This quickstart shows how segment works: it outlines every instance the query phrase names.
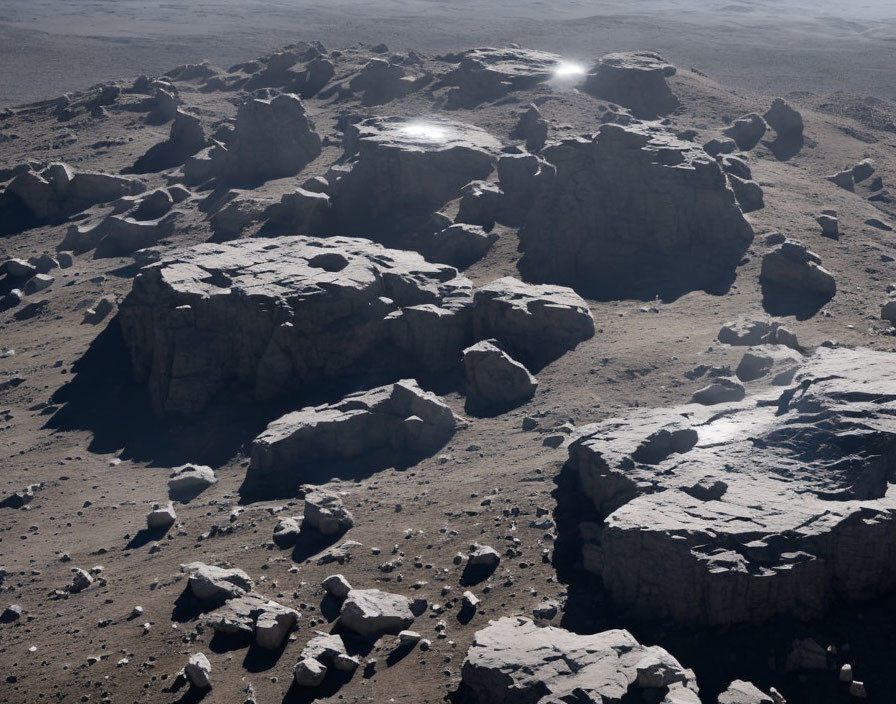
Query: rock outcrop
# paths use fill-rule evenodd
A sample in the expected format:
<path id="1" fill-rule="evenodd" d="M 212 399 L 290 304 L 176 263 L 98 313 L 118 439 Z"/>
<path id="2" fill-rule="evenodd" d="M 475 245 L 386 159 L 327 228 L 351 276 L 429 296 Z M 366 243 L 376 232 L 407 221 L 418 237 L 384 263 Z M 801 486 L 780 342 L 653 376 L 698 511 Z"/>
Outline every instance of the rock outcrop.
<path id="1" fill-rule="evenodd" d="M 786 241 L 769 251 L 763 256 L 760 277 L 765 309 L 776 315 L 802 315 L 807 309 L 813 312 L 836 295 L 836 283 L 833 275 L 821 266 L 821 258 L 801 243 L 791 240 Z"/>
<path id="2" fill-rule="evenodd" d="M 506 197 L 523 205 L 519 269 L 528 280 L 569 285 L 598 298 L 635 298 L 673 297 L 692 290 L 723 291 L 733 278 L 734 270 L 753 239 L 753 231 L 740 210 L 720 164 L 699 147 L 654 127 L 606 124 L 592 139 L 571 138 L 545 148 L 534 164 L 513 182 L 501 175 L 501 185 Z"/>
<path id="3" fill-rule="evenodd" d="M 206 146 L 206 138 L 199 117 L 181 109 L 177 109 L 171 127 L 168 139 L 153 146 L 134 163 L 134 172 L 143 173 L 159 171 L 179 165 Z"/>
<path id="4" fill-rule="evenodd" d="M 669 619 L 688 624 L 760 623 L 781 614 L 807 620 L 822 616 L 835 601 L 873 598 L 896 586 L 896 494 L 891 483 L 896 442 L 896 384 L 892 354 L 861 349 L 821 348 L 797 373 L 791 386 L 769 401 L 729 404 L 722 413 L 696 406 L 641 411 L 580 429 L 581 436 L 570 445 L 568 466 L 578 498 L 589 506 L 579 527 L 584 568 L 599 575 L 610 596 L 637 618 Z"/>
<path id="5" fill-rule="evenodd" d="M 438 448 L 452 436 L 459 422 L 451 410 L 433 394 L 422 391 L 414 380 L 404 380 L 394 384 L 350 395 L 337 403 L 301 409 L 275 420 L 253 441 L 247 479 L 247 484 L 268 487 L 301 484 L 296 470 L 320 463 L 331 464 L 336 461 L 349 461 L 364 457 L 371 462 L 375 458 L 397 462 L 418 457 Z"/>
<path id="6" fill-rule="evenodd" d="M 580 635 L 555 627 L 538 627 L 530 619 L 503 617 L 476 633 L 462 667 L 462 693 L 471 704 L 550 704 L 554 702 L 573 702 L 651 701 L 666 704 L 699 704 L 696 677 L 663 648 L 656 646 L 643 646 L 626 630 L 616 629 L 590 635 Z"/>
<path id="7" fill-rule="evenodd" d="M 676 74 L 676 68 L 667 62 L 659 55 L 653 52 L 642 51 L 615 53 L 603 56 L 588 75 L 583 87 L 584 91 L 598 98 L 616 103 L 631 110 L 634 116 L 641 119 L 653 119 L 673 111 L 679 104 L 668 85 L 666 79 Z"/>
<path id="8" fill-rule="evenodd" d="M 372 232 L 402 230 L 410 220 L 427 217 L 445 204 L 461 195 L 461 188 L 469 182 L 487 177 L 492 170 L 501 148 L 500 142 L 479 127 L 441 119 L 419 120 L 388 117 L 367 119 L 348 128 L 346 136 L 346 154 L 352 158 L 351 168 L 331 186 L 329 194 L 333 204 L 337 232 L 367 236 Z"/>
<path id="9" fill-rule="evenodd" d="M 514 91 L 529 89 L 551 78 L 561 61 L 559 56 L 550 53 L 519 48 L 481 48 L 467 51 L 461 54 L 445 58 L 459 61 L 458 67 L 442 79 L 441 84 L 454 87 L 445 98 L 448 109 L 471 108 L 485 102 L 494 101 Z"/>
<path id="10" fill-rule="evenodd" d="M 363 239 L 287 237 L 200 245 L 142 269 L 120 309 L 121 326 L 138 382 L 147 383 L 156 412 L 195 413 L 226 387 L 241 391 L 261 401 L 350 373 L 368 356 L 390 359 L 385 350 L 392 344 L 409 360 L 405 369 L 416 366 L 439 372 L 460 364 L 460 352 L 472 342 L 471 324 L 472 284 L 450 267 L 426 263 L 418 254 L 387 249 Z"/>
<path id="11" fill-rule="evenodd" d="M 504 277 L 487 284 L 475 293 L 473 310 L 475 335 L 477 339 L 495 338 L 511 356 L 536 371 L 573 348 L 579 343 L 592 337 L 595 332 L 594 320 L 587 303 L 571 289 L 561 286 L 527 284 L 512 277 Z"/>

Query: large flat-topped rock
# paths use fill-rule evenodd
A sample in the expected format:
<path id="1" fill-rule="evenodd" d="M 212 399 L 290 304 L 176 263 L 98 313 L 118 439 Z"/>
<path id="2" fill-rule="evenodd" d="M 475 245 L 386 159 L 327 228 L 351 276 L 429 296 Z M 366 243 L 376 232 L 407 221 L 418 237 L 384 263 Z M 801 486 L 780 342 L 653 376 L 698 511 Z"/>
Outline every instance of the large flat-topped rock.
<path id="1" fill-rule="evenodd" d="M 500 142 L 484 130 L 468 124 L 435 118 L 413 119 L 388 117 L 367 119 L 348 129 L 346 138 L 348 155 L 354 155 L 353 168 L 335 185 L 332 194 L 339 232 L 354 233 L 389 228 L 409 216 L 430 214 L 451 200 L 460 196 L 460 189 L 469 182 L 487 177 L 492 170 L 501 148 Z"/>
<path id="2" fill-rule="evenodd" d="M 631 109 L 636 118 L 653 119 L 674 110 L 679 104 L 666 82 L 666 78 L 676 74 L 676 68 L 654 52 L 644 51 L 614 53 L 603 56 L 589 74 L 583 86 L 583 90 L 599 98 L 617 103 Z"/>
<path id="3" fill-rule="evenodd" d="M 415 253 L 390 250 L 366 240 L 347 238 L 280 237 L 195 246 L 142 270 L 120 309 L 121 328 L 131 355 L 135 377 L 148 386 L 156 412 L 191 413 L 200 410 L 225 387 L 261 401 L 345 374 L 374 352 L 387 360 L 393 335 L 402 338 L 396 344 L 404 350 L 407 364 L 442 364 L 447 356 L 459 363 L 461 350 L 471 342 L 472 284 L 449 266 L 429 263 Z M 455 349 L 430 350 L 427 339 Z"/>
<path id="4" fill-rule="evenodd" d="M 583 436 L 571 445 L 568 465 L 593 512 L 582 526 L 584 568 L 600 575 L 611 596 L 641 618 L 673 619 L 688 624 L 726 624 L 763 621 L 780 614 L 805 619 L 820 617 L 836 599 L 855 600 L 874 597 L 896 586 L 896 495 L 892 485 L 896 439 L 896 378 L 893 354 L 873 351 L 823 348 L 797 373 L 792 386 L 778 396 L 708 408 L 692 406 L 642 411 L 581 429 Z"/>
<path id="5" fill-rule="evenodd" d="M 568 285 L 600 298 L 675 296 L 694 290 L 723 291 L 733 278 L 734 270 L 753 239 L 753 231 L 740 210 L 721 166 L 696 144 L 681 141 L 658 127 L 645 125 L 621 126 L 607 123 L 591 138 L 567 139 L 543 149 L 540 167 L 505 183 L 502 175 L 502 187 L 509 200 L 527 205 L 519 237 L 523 256 L 518 267 L 528 280 Z"/>
<path id="6" fill-rule="evenodd" d="M 459 66 L 444 78 L 442 83 L 456 87 L 447 95 L 446 105 L 449 109 L 474 107 L 480 103 L 497 99 L 512 91 L 531 88 L 553 76 L 561 60 L 556 54 L 520 48 L 479 48 L 467 51 L 453 58 L 459 59 Z"/>
<path id="7" fill-rule="evenodd" d="M 463 693 L 472 704 L 550 704 L 554 702 L 607 702 L 630 701 L 653 701 L 668 704 L 699 704 L 698 689 L 694 673 L 684 667 L 663 648 L 642 646 L 627 630 L 615 629 L 591 635 L 580 635 L 555 627 L 538 627 L 529 619 L 503 617 L 477 632 L 464 660 L 462 671 Z"/>

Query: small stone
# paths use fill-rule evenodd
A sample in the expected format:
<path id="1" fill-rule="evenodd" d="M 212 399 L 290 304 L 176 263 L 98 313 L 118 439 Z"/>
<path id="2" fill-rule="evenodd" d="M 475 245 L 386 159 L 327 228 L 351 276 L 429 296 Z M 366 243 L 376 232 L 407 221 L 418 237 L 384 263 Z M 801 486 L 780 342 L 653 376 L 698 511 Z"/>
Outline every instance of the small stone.
<path id="1" fill-rule="evenodd" d="M 198 689 L 207 689 L 211 687 L 209 677 L 211 670 L 211 665 L 206 656 L 202 653 L 195 653 L 189 657 L 188 663 L 184 668 L 184 673 L 187 677 L 192 685 Z"/>
<path id="2" fill-rule="evenodd" d="M 146 515 L 147 528 L 150 530 L 158 530 L 170 528 L 176 522 L 176 515 L 173 504 L 170 500 L 166 505 L 154 504 L 152 510 Z"/>

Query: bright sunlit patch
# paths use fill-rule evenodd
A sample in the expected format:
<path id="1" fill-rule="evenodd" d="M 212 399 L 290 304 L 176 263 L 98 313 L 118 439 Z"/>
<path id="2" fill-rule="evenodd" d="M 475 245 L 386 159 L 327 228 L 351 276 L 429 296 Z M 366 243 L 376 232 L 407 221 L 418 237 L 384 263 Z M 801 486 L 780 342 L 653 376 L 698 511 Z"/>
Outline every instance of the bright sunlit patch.
<path id="1" fill-rule="evenodd" d="M 430 123 L 424 122 L 413 122 L 406 125 L 402 128 L 403 133 L 409 138 L 418 141 L 434 143 L 446 142 L 450 136 L 447 128 Z"/>
<path id="2" fill-rule="evenodd" d="M 563 80 L 569 80 L 578 78 L 584 76 L 586 72 L 585 66 L 576 62 L 570 61 L 562 61 L 556 65 L 553 72 L 555 78 Z"/>

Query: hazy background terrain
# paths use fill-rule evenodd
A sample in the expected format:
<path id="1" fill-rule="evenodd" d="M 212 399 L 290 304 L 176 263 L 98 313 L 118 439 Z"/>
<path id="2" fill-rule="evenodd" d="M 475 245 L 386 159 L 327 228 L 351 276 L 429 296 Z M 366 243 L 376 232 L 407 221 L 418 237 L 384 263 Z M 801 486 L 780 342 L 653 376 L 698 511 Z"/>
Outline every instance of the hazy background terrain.
<path id="1" fill-rule="evenodd" d="M 896 98 L 896 4 L 890 0 L 699 0 L 167 0 L 2 0 L 0 7 L 0 107 L 50 97 L 105 80 L 161 72 L 176 65 L 206 58 L 223 67 L 262 55 L 279 46 L 301 40 L 319 40 L 332 49 L 363 42 L 386 42 L 391 48 L 436 51 L 513 42 L 587 60 L 613 50 L 656 48 L 681 67 L 697 68 L 726 83 L 777 93 L 799 90 L 825 93 L 840 89 L 890 99 Z"/>

